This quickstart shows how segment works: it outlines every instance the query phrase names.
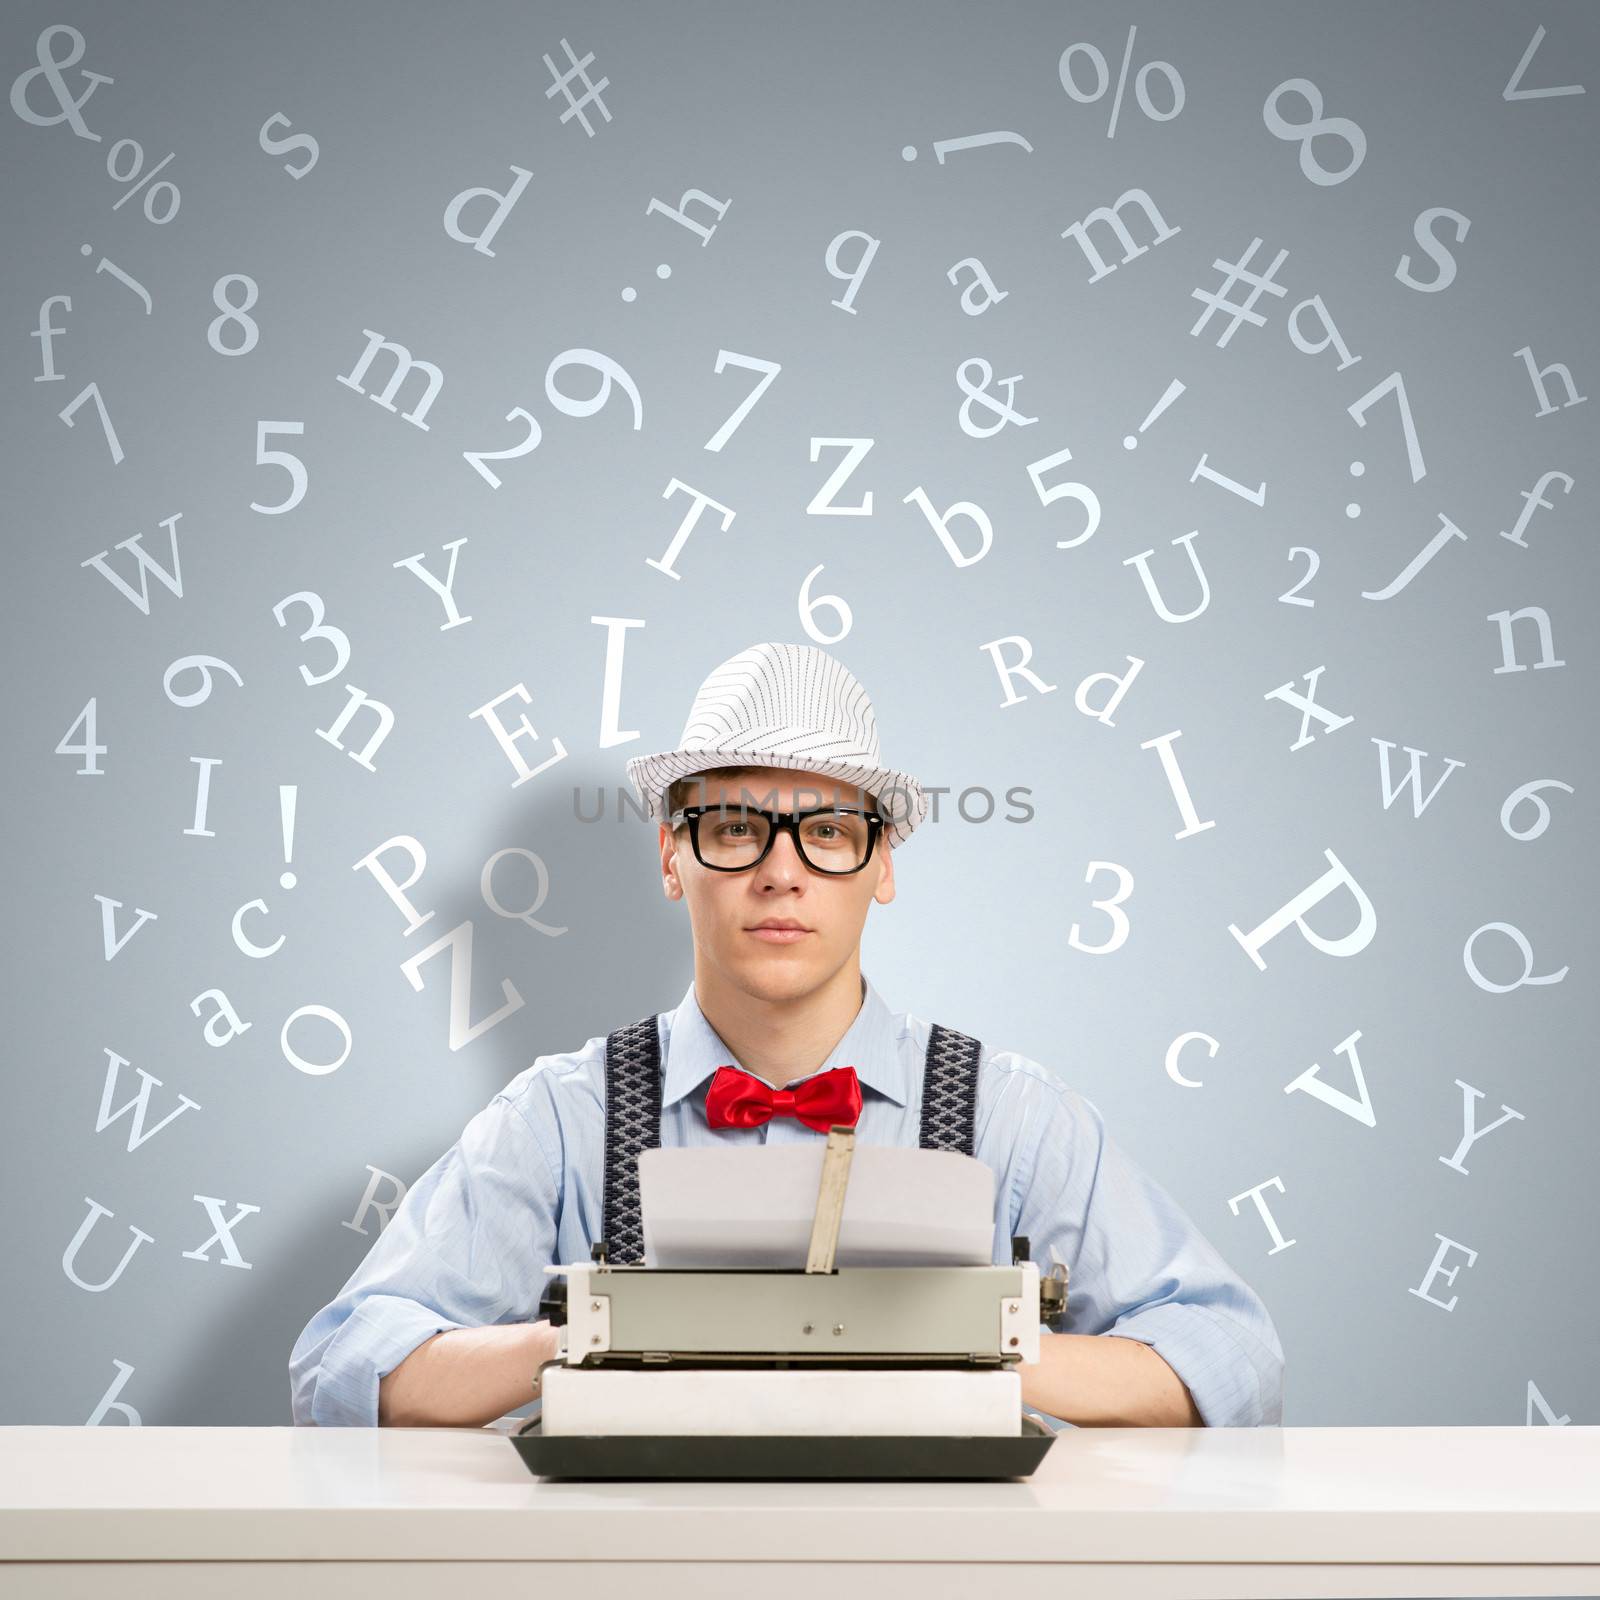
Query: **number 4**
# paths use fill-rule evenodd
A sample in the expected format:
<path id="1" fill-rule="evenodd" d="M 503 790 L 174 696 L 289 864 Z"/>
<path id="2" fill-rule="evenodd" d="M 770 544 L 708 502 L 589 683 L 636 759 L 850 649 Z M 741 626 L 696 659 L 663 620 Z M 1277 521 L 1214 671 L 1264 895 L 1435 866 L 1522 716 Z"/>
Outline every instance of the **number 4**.
<path id="1" fill-rule="evenodd" d="M 95 764 L 96 757 L 107 752 L 107 746 L 96 742 L 96 697 L 91 697 L 80 712 L 78 717 L 55 748 L 55 753 L 66 755 L 84 755 L 88 764 L 78 769 L 78 775 L 104 775 L 104 770 Z M 67 742 L 81 726 L 84 730 L 84 743 L 76 745 Z"/>

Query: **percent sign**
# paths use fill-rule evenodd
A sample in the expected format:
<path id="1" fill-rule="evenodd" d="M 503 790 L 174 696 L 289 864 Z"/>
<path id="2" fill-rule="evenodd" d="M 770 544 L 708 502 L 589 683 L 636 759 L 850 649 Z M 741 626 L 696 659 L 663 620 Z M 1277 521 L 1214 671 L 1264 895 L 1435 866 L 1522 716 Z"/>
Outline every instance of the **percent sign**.
<path id="1" fill-rule="evenodd" d="M 148 220 L 158 225 L 168 222 L 177 214 L 181 200 L 176 184 L 166 180 L 151 185 L 151 179 L 175 158 L 171 152 L 141 178 L 145 158 L 142 146 L 132 138 L 123 138 L 114 143 L 108 152 L 106 166 L 108 174 L 119 183 L 126 183 L 133 179 L 138 179 L 111 208 L 118 209 L 142 187 L 149 185 L 144 198 L 144 212 Z M 125 146 L 132 152 L 132 166 L 126 171 L 119 171 L 119 153 Z M 163 215 L 157 215 L 157 192 L 165 189 L 171 198 Z"/>
<path id="2" fill-rule="evenodd" d="M 1135 77 L 1135 95 L 1140 108 L 1147 118 L 1157 122 L 1172 121 L 1184 108 L 1185 90 L 1181 77 L 1173 64 L 1163 61 L 1150 61 L 1141 66 Z M 1091 103 L 1104 97 L 1110 81 L 1109 68 L 1105 57 L 1097 47 L 1080 41 L 1068 47 L 1059 58 L 1059 74 L 1064 91 L 1079 104 Z M 1130 25 L 1125 51 L 1117 79 L 1107 132 L 1108 139 L 1114 137 L 1135 39 L 1136 25 Z M 1156 73 L 1163 75 L 1168 83 L 1171 105 L 1164 113 L 1158 110 L 1150 95 L 1149 80 Z M 1087 91 L 1079 87 L 1073 73 L 1073 57 L 1080 52 L 1088 59 L 1095 73 L 1094 86 Z"/>

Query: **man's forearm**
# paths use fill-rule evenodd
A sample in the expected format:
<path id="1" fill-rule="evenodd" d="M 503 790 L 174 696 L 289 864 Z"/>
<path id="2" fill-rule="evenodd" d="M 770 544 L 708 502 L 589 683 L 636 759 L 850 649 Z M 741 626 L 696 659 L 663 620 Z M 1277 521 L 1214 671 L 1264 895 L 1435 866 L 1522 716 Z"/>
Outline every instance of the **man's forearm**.
<path id="1" fill-rule="evenodd" d="M 380 1378 L 378 1412 L 379 1426 L 482 1426 L 531 1402 L 538 1395 L 534 1385 L 539 1365 L 555 1356 L 559 1330 L 546 1320 L 528 1324 L 508 1324 L 441 1331 L 419 1345 L 394 1370 Z"/>
<path id="2" fill-rule="evenodd" d="M 1152 1346 L 1116 1335 L 1082 1335 L 1041 1333 L 1039 1362 L 1020 1364 L 1023 1402 L 1080 1427 L 1155 1426 L 1204 1426 L 1203 1420 L 1186 1385 Z"/>
<path id="3" fill-rule="evenodd" d="M 555 1356 L 558 1332 L 548 1321 L 442 1331 L 421 1344 L 379 1382 L 379 1424 L 389 1426 L 482 1426 L 536 1399 L 534 1380 L 541 1363 Z M 1114 1335 L 1041 1334 L 1041 1361 L 1020 1364 L 1023 1402 L 1078 1426 L 1202 1426 L 1203 1422 L 1186 1386 L 1151 1346 Z"/>

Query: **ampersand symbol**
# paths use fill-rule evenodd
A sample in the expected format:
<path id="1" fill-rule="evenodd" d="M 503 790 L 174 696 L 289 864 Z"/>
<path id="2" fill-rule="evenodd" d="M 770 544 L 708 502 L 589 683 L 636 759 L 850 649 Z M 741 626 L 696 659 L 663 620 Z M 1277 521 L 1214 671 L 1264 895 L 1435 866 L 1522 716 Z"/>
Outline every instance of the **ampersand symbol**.
<path id="1" fill-rule="evenodd" d="M 72 67 L 83 57 L 86 45 L 83 35 L 70 25 L 54 25 L 43 30 L 36 42 L 36 55 L 39 65 L 20 74 L 11 85 L 10 104 L 21 119 L 37 126 L 53 126 L 65 121 L 70 122 L 76 135 L 98 143 L 102 136 L 87 129 L 80 110 L 100 84 L 115 82 L 112 77 L 83 69 L 82 76 L 89 82 L 81 96 L 74 99 L 63 76 L 63 69 Z M 42 74 L 60 110 L 54 115 L 44 115 L 35 111 L 28 102 L 29 83 Z M 71 42 L 71 53 L 59 60 L 55 56 L 51 41 L 55 35 L 65 35 Z"/>
<path id="2" fill-rule="evenodd" d="M 1036 422 L 1039 418 L 1028 418 L 1012 408 L 1014 386 L 1021 381 L 1021 374 L 997 382 L 1006 390 L 1003 403 L 987 392 L 988 386 L 995 381 L 990 363 L 982 358 L 969 358 L 957 368 L 957 382 L 968 398 L 960 406 L 959 421 L 963 431 L 973 437 L 990 437 L 1010 422 L 1022 426 Z M 998 418 L 992 427 L 980 428 L 971 420 L 971 408 L 976 401 Z M 980 370 L 981 381 L 975 386 L 966 378 L 969 366 Z"/>

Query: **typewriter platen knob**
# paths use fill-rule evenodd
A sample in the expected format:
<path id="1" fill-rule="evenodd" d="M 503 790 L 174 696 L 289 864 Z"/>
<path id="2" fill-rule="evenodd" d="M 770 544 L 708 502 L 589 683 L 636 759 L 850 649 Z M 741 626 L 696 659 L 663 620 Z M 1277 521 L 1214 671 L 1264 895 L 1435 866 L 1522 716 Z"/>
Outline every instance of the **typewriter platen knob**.
<path id="1" fill-rule="evenodd" d="M 567 1283 L 564 1278 L 552 1276 L 548 1279 L 538 1308 L 541 1319 L 546 1319 L 554 1326 L 566 1326 L 568 1305 Z"/>
<path id="2" fill-rule="evenodd" d="M 1055 1332 L 1062 1331 L 1066 1316 L 1068 1269 L 1064 1263 L 1056 1260 L 1048 1274 L 1041 1274 L 1039 1287 L 1040 1323 Z M 1012 1236 L 1013 1265 L 1020 1265 L 1030 1260 L 1030 1239 L 1024 1235 Z"/>
<path id="3" fill-rule="evenodd" d="M 1041 1324 L 1055 1332 L 1061 1332 L 1066 1319 L 1068 1268 L 1058 1260 L 1052 1266 L 1048 1274 L 1041 1276 L 1039 1286 Z"/>

